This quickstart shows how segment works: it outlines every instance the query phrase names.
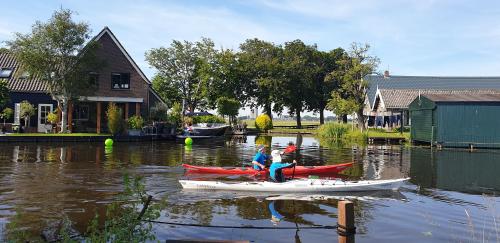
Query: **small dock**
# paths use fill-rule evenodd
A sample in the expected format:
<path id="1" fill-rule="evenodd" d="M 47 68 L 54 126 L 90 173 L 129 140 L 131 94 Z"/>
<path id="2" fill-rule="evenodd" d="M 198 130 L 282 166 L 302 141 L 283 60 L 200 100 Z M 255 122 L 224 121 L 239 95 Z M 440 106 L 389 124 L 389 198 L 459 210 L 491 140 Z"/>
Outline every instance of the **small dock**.
<path id="1" fill-rule="evenodd" d="M 402 144 L 406 142 L 406 139 L 402 137 L 368 137 L 368 144 L 388 144 L 397 145 Z"/>

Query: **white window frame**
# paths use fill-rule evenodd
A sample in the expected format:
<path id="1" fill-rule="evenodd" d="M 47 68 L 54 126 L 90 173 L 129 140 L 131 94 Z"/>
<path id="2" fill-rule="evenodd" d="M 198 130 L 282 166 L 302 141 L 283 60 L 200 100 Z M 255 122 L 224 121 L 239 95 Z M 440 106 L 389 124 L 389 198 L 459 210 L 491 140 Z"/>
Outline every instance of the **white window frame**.
<path id="1" fill-rule="evenodd" d="M 20 103 L 15 103 L 14 106 L 14 111 L 15 109 L 14 116 L 14 123 L 12 124 L 16 125 L 20 125 Z"/>

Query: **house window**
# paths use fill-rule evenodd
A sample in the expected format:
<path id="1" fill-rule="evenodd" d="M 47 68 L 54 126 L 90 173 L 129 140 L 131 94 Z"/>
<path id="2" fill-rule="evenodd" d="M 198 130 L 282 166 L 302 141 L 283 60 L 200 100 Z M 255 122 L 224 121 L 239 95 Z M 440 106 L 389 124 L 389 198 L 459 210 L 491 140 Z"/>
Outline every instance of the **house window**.
<path id="1" fill-rule="evenodd" d="M 85 104 L 79 104 L 81 105 L 76 105 L 74 108 L 73 115 L 73 119 L 76 120 L 89 120 L 89 106 Z"/>
<path id="2" fill-rule="evenodd" d="M 90 72 L 89 75 L 89 84 L 93 86 L 94 87 L 99 87 L 99 74 L 95 72 Z"/>
<path id="3" fill-rule="evenodd" d="M 116 90 L 125 89 L 129 89 L 130 87 L 130 74 L 128 73 L 112 73 L 111 75 L 112 85 L 112 89 L 118 89 Z"/>
<path id="4" fill-rule="evenodd" d="M 0 78 L 10 78 L 11 75 L 13 70 L 12 68 L 1 68 L 0 71 Z"/>

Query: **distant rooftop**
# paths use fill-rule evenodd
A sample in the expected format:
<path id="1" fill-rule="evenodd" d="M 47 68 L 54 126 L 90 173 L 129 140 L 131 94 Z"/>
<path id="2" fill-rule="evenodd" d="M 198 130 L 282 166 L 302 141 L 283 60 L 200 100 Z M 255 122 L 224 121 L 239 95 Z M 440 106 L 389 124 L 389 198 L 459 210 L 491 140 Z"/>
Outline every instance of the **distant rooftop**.
<path id="1" fill-rule="evenodd" d="M 500 102 L 500 93 L 478 94 L 470 94 L 472 93 L 466 94 L 458 94 L 454 93 L 456 94 L 428 94 L 422 95 L 429 99 L 435 102 Z"/>
<path id="2" fill-rule="evenodd" d="M 375 97 L 377 88 L 382 89 L 395 89 L 418 90 L 459 90 L 482 89 L 482 90 L 489 89 L 493 89 L 500 90 L 500 77 L 470 77 L 448 76 L 410 76 L 388 75 L 387 76 L 381 75 L 367 75 L 364 79 L 370 84 L 367 93 L 370 105 L 372 108 Z"/>
<path id="3" fill-rule="evenodd" d="M 407 109 L 410 103 L 419 95 L 454 95 L 461 96 L 459 95 L 481 96 L 485 95 L 490 94 L 500 95 L 500 90 L 490 89 L 483 90 L 481 89 L 455 90 L 433 90 L 425 89 L 427 90 L 404 89 L 378 89 L 383 102 L 386 109 Z M 377 97 L 377 100 L 375 100 L 373 110 L 376 110 L 380 102 Z"/>

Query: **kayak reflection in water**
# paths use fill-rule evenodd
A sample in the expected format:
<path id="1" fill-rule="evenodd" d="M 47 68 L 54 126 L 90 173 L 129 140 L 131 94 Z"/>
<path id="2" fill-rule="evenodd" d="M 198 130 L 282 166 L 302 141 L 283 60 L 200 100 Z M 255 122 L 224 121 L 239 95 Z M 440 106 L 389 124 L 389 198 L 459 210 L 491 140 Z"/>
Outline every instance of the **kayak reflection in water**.
<path id="1" fill-rule="evenodd" d="M 293 160 L 293 163 L 282 163 L 281 152 L 278 150 L 273 150 L 271 153 L 272 159 L 272 163 L 269 169 L 270 175 L 271 180 L 275 182 L 285 182 L 285 178 L 283 174 L 282 170 L 286 168 L 291 168 L 295 166 L 297 162 L 295 161 L 297 160 Z"/>
<path id="2" fill-rule="evenodd" d="M 276 225 L 284 218 L 275 208 L 275 201 L 271 201 L 268 206 L 271 214 L 271 221 L 272 221 L 274 225 Z"/>

